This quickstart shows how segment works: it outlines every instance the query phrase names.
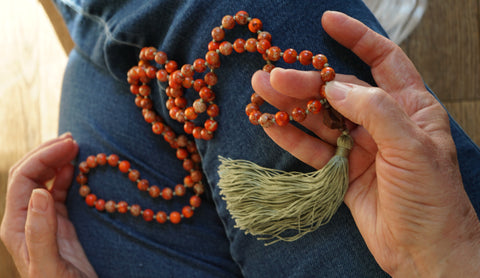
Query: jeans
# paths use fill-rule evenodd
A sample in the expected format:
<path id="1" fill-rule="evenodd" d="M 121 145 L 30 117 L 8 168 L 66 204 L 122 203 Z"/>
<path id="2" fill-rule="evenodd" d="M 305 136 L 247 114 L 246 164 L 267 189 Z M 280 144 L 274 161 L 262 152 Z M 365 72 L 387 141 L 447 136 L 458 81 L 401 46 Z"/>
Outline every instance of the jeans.
<path id="1" fill-rule="evenodd" d="M 374 85 L 369 68 L 352 53 L 327 36 L 319 23 L 324 10 L 341 11 L 360 20 L 379 33 L 386 34 L 361 0 L 297 1 L 163 1 L 108 0 L 100 1 L 55 0 L 66 22 L 76 46 L 70 55 L 64 79 L 61 106 L 59 132 L 71 131 L 80 147 L 78 161 L 84 161 L 89 154 L 114 153 L 131 162 L 133 168 L 139 170 L 142 177 L 162 187 L 172 187 L 182 182 L 185 172 L 171 147 L 160 137 L 152 133 L 151 126 L 144 121 L 140 109 L 136 107 L 126 79 L 127 70 L 137 63 L 139 50 L 144 46 L 154 46 L 182 65 L 204 57 L 212 28 L 220 25 L 222 16 L 244 10 L 263 21 L 263 30 L 272 33 L 272 44 L 284 49 L 291 48 L 325 54 L 337 72 L 354 75 Z M 234 54 L 221 58 L 221 68 L 216 70 L 219 80 L 213 89 L 221 112 L 217 118 L 219 127 L 211 141 L 196 141 L 201 157 L 207 190 L 201 206 L 190 219 L 183 219 L 181 224 L 159 224 L 126 214 L 107 214 L 88 207 L 78 193 L 79 185 L 74 182 L 67 198 L 68 211 L 88 258 L 100 277 L 354 277 L 386 277 L 368 250 L 346 206 L 342 206 L 328 224 L 294 242 L 280 242 L 269 246 L 236 228 L 219 193 L 217 168 L 219 155 L 235 159 L 247 159 L 266 167 L 294 171 L 310 171 L 314 170 L 278 147 L 257 127 L 250 124 L 244 110 L 252 92 L 249 77 L 265 64 L 259 53 Z M 99 168 L 89 175 L 89 183 L 94 193 L 106 200 L 124 201 L 154 210 L 180 211 L 188 197 L 170 201 L 149 198 L 148 193 L 141 192 L 125 176 L 110 168 Z M 451 118 L 452 134 L 455 140 L 464 184 L 476 210 L 480 213 L 480 150 Z M 165 106 L 164 84 L 152 82 L 152 98 L 155 110 L 177 134 L 183 133 L 182 125 L 171 119 Z M 227 31 L 226 40 L 231 41 L 239 37 L 247 38 L 251 36 L 246 28 L 237 27 Z M 309 70 L 313 68 L 278 61 L 276 66 Z M 192 89 L 185 94 L 190 104 L 197 98 Z"/>

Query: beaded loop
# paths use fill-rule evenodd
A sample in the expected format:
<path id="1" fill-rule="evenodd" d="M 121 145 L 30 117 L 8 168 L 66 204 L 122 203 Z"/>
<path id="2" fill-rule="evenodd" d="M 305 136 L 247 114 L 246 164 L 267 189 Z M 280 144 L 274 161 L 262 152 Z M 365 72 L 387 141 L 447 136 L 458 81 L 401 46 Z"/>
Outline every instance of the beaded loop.
<path id="1" fill-rule="evenodd" d="M 263 70 L 269 72 L 275 67 L 272 63 L 282 59 L 287 63 L 294 63 L 298 61 L 305 66 L 311 65 L 320 72 L 321 80 L 325 83 L 335 79 L 335 71 L 329 66 L 327 58 L 322 54 L 313 55 L 310 50 L 303 50 L 298 54 L 296 50 L 290 48 L 283 51 L 277 46 L 272 45 L 272 37 L 270 33 L 262 30 L 263 24 L 259 18 L 251 18 L 247 12 L 239 11 L 233 16 L 227 15 L 222 18 L 221 25 L 214 27 L 211 32 L 212 41 L 208 43 L 208 50 L 203 58 L 198 58 L 191 64 L 179 66 L 177 62 L 169 59 L 166 53 L 153 47 L 145 47 L 141 49 L 138 64 L 127 71 L 127 80 L 130 85 L 130 91 L 135 97 L 135 105 L 141 109 L 144 120 L 151 125 L 153 133 L 159 135 L 176 150 L 176 157 L 182 161 L 183 168 L 188 172 L 182 184 L 176 185 L 174 189 L 167 187 L 162 189 L 156 185 L 151 185 L 147 179 L 141 179 L 139 171 L 131 168 L 131 164 L 125 160 L 121 160 L 117 154 L 107 155 L 103 153 L 89 156 L 79 164 L 79 173 L 76 180 L 80 185 L 79 194 L 84 197 L 87 205 L 100 211 L 124 213 L 130 212 L 133 216 L 142 216 L 144 220 L 149 222 L 155 220 L 159 223 L 170 222 L 174 224 L 180 223 L 182 218 L 191 218 L 201 203 L 200 195 L 206 191 L 202 182 L 201 161 L 194 141 L 190 140 L 184 135 L 177 135 L 173 131 L 154 110 L 149 83 L 154 79 L 167 84 L 165 91 L 167 98 L 165 105 L 169 112 L 169 116 L 183 125 L 185 133 L 192 135 L 194 139 L 211 140 L 219 125 L 215 119 L 220 113 L 219 105 L 215 104 L 216 94 L 213 88 L 218 83 L 218 77 L 215 72 L 221 65 L 221 56 L 228 56 L 237 53 L 251 53 L 258 52 L 266 62 Z M 189 205 L 184 206 L 181 212 L 173 211 L 169 213 L 162 211 L 155 212 L 150 209 L 143 209 L 137 204 L 130 205 L 124 201 L 103 200 L 92 193 L 88 181 L 88 174 L 97 167 L 107 165 L 118 168 L 121 173 L 126 174 L 131 182 L 135 183 L 139 191 L 147 191 L 150 197 L 170 200 L 175 197 L 185 196 L 188 188 L 192 189 L 194 194 L 189 200 Z M 275 115 L 260 112 L 260 106 L 265 102 L 258 94 L 253 93 L 245 111 L 251 124 L 264 127 L 288 125 L 292 121 L 303 122 L 309 114 L 316 114 L 323 111 L 326 125 L 332 128 L 344 129 L 343 117 L 329 106 L 325 98 L 325 85 L 320 93 L 321 98 L 309 100 L 305 108 L 295 107 L 290 114 L 284 111 L 279 111 Z M 233 42 L 225 41 L 226 30 L 233 29 L 236 25 L 244 26 L 255 36 L 247 39 L 239 38 Z M 198 98 L 189 105 L 183 89 L 190 89 L 198 93 Z M 208 114 L 202 125 L 197 123 L 199 115 L 204 113 Z M 203 73 L 203 77 L 196 77 Z"/>

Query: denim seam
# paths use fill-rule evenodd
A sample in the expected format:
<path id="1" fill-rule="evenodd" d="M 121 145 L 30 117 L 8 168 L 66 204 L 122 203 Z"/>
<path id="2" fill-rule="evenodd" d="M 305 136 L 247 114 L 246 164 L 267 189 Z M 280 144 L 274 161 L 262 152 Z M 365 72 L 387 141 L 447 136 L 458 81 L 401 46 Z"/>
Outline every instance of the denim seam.
<path id="1" fill-rule="evenodd" d="M 110 41 L 121 45 L 125 45 L 134 47 L 139 49 L 143 48 L 140 45 L 130 42 L 118 39 L 113 35 L 107 22 L 102 18 L 98 16 L 89 13 L 83 10 L 80 6 L 75 4 L 72 0 L 58 0 L 75 12 L 85 17 L 102 26 L 103 26 L 104 33 L 108 41 Z M 118 81 L 124 83 L 124 81 L 115 76 L 112 72 L 113 72 L 108 63 L 104 63 L 108 71 L 113 78 Z M 103 48 L 104 53 L 106 53 L 106 45 L 104 43 Z"/>

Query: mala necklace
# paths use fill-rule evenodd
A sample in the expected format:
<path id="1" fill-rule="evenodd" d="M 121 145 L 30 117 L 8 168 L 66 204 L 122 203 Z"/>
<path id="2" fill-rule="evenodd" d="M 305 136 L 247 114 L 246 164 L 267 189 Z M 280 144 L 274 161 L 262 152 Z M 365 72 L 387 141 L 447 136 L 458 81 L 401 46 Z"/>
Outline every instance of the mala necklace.
<path id="1" fill-rule="evenodd" d="M 223 17 L 221 25 L 211 30 L 212 40 L 208 45 L 208 51 L 205 56 L 181 67 L 173 60 L 168 59 L 167 54 L 152 47 L 145 47 L 140 52 L 138 65 L 131 68 L 126 75 L 136 104 L 141 110 L 145 121 L 150 124 L 153 133 L 161 136 L 173 148 L 187 173 L 182 184 L 176 185 L 174 189 L 152 185 L 145 179 L 141 179 L 139 171 L 131 168 L 130 163 L 114 154 L 107 155 L 102 153 L 90 156 L 79 164 L 79 174 L 76 181 L 80 184 L 79 192 L 88 206 L 110 213 L 129 213 L 134 216 L 142 216 L 145 221 L 180 223 L 183 218 L 190 218 L 201 203 L 201 196 L 205 190 L 202 180 L 201 159 L 194 141 L 188 139 L 187 135 L 177 135 L 154 110 L 149 83 L 155 79 L 169 84 L 164 91 L 168 98 L 165 104 L 171 118 L 182 124 L 186 134 L 192 135 L 195 139 L 210 140 L 219 126 L 215 119 L 219 114 L 219 106 L 214 103 L 216 96 L 212 88 L 219 81 L 215 72 L 220 66 L 220 55 L 227 56 L 233 53 L 259 52 L 267 63 L 262 70 L 269 72 L 274 68 L 273 62 L 283 59 L 287 63 L 299 62 L 303 65 L 311 65 L 320 72 L 321 79 L 325 83 L 335 79 L 335 71 L 329 66 L 327 58 L 321 54 L 314 55 L 306 49 L 298 54 L 293 48 L 282 51 L 279 47 L 271 45 L 272 35 L 262 30 L 263 24 L 258 18 L 250 18 L 246 11 L 239 11 L 235 16 L 227 15 Z M 251 102 L 244 108 L 249 120 L 254 125 L 260 125 L 266 128 L 273 125 L 284 126 L 292 121 L 303 122 L 308 115 L 323 112 L 324 124 L 332 129 L 340 129 L 342 133 L 337 142 L 337 153 L 324 168 L 312 173 L 287 172 L 265 168 L 244 160 L 235 160 L 219 157 L 221 164 L 218 171 L 220 178 L 218 186 L 237 227 L 272 243 L 281 240 L 292 241 L 328 222 L 341 204 L 348 185 L 348 155 L 353 143 L 345 126 L 344 118 L 329 105 L 325 97 L 325 86 L 323 84 L 319 99 L 311 99 L 304 108 L 296 107 L 289 114 L 282 110 L 274 114 L 262 113 L 259 108 L 265 101 L 256 93 L 251 94 Z M 138 190 L 147 192 L 153 198 L 162 198 L 167 201 L 175 197 L 185 196 L 187 189 L 192 189 L 194 194 L 180 212 L 155 212 L 151 209 L 143 209 L 137 204 L 130 205 L 125 201 L 105 201 L 91 192 L 87 176 L 92 169 L 105 165 L 116 167 L 137 185 Z M 224 40 L 226 30 L 232 29 L 237 25 L 245 25 L 255 36 L 246 40 L 239 38 L 232 43 Z M 200 95 L 189 107 L 183 91 L 190 87 Z M 200 126 L 195 121 L 201 113 L 206 113 L 208 117 Z M 296 235 L 282 235 L 286 230 L 296 230 Z M 195 78 L 195 74 L 203 74 L 203 78 Z"/>

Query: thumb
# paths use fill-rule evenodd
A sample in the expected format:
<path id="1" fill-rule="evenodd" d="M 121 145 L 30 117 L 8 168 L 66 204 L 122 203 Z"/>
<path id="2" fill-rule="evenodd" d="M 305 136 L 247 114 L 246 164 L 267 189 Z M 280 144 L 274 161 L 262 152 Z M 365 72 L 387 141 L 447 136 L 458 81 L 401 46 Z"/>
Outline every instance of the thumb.
<path id="1" fill-rule="evenodd" d="M 49 192 L 44 189 L 34 189 L 31 195 L 28 211 L 25 229 L 26 242 L 29 256 L 29 273 L 34 276 L 41 275 L 45 277 L 53 277 L 60 258 L 58 249 L 56 233 L 57 231 L 57 222 L 53 199 Z"/>
<path id="2" fill-rule="evenodd" d="M 382 89 L 375 87 L 368 87 L 347 83 L 333 81 L 326 84 L 326 95 L 329 102 L 338 112 L 353 122 L 362 126 L 368 131 L 380 149 L 384 145 L 395 146 L 407 137 L 414 136 L 417 130 L 415 123 L 409 117 L 396 100 L 390 95 Z"/>

